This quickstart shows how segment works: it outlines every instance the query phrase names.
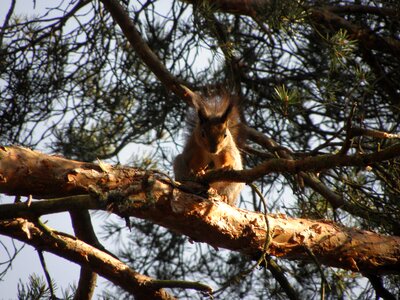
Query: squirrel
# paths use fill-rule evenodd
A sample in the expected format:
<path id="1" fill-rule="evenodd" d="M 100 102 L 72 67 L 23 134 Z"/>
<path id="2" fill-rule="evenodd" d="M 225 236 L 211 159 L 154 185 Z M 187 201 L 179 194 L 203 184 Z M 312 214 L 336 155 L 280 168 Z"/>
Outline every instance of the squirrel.
<path id="1" fill-rule="evenodd" d="M 198 176 L 204 175 L 206 171 L 218 169 L 242 170 L 243 168 L 241 155 L 238 146 L 240 120 L 237 102 L 232 98 L 226 94 L 218 97 L 213 97 L 207 101 L 203 101 L 201 97 L 197 95 L 197 99 L 193 100 L 193 104 L 197 112 L 192 122 L 191 131 L 186 141 L 183 152 L 176 157 L 174 161 L 174 172 L 176 181 L 195 181 Z M 235 205 L 238 197 L 244 185 L 243 183 L 222 181 L 210 183 L 210 187 L 214 189 L 222 197 L 224 201 L 231 205 Z"/>

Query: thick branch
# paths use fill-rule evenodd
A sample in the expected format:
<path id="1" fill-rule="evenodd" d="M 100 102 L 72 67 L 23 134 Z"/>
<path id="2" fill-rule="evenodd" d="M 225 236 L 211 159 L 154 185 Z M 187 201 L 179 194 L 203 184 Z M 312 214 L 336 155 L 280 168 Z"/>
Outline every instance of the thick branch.
<path id="1" fill-rule="evenodd" d="M 65 236 L 50 234 L 35 224 L 24 219 L 16 218 L 16 219 L 5 221 L 0 221 L 0 233 L 19 240 L 33 246 L 38 249 L 44 250 L 65 258 L 82 266 L 90 268 L 102 276 L 131 293 L 138 299 L 176 299 L 163 290 L 152 286 L 153 280 L 149 277 L 140 274 L 132 270 L 127 266 L 118 260 L 107 254 L 79 240 L 75 240 L 69 237 Z"/>
<path id="2" fill-rule="evenodd" d="M 101 168 L 95 164 L 75 161 L 55 156 L 45 156 L 41 153 L 30 150 L 26 148 L 12 148 L 0 146 L 0 192 L 3 192 L 14 195 L 18 194 L 22 196 L 34 195 L 35 198 L 53 198 L 58 193 L 60 189 L 63 190 L 63 196 L 82 194 L 87 192 L 87 187 L 91 177 L 102 172 Z M 17 178 L 21 179 L 27 177 L 35 178 L 34 181 L 20 182 L 13 180 Z M 86 175 L 77 179 L 76 177 L 78 171 L 81 177 L 85 172 L 83 171 L 87 171 Z M 48 178 L 52 178 L 53 185 L 48 185 Z M 7 191 L 1 190 L 7 185 Z M 88 182 L 85 177 L 89 180 Z M 14 167 L 19 166 L 19 168 Z"/>
<path id="3" fill-rule="evenodd" d="M 36 178 L 33 173 L 49 186 L 59 185 L 52 196 L 57 197 L 74 192 L 71 182 L 78 191 L 98 189 L 100 196 L 107 200 L 106 207 L 113 212 L 123 217 L 132 216 L 149 220 L 181 234 L 187 235 L 193 240 L 247 254 L 253 257 L 260 256 L 263 250 L 267 233 L 264 215 L 239 209 L 218 201 L 218 196 L 210 196 L 208 200 L 182 191 L 166 177 L 158 173 L 133 169 L 107 167 L 107 171 L 99 172 L 81 168 L 63 169 L 61 164 L 50 163 L 54 160 L 60 162 L 61 158 L 49 156 L 14 146 L 1 153 L 0 170 L 3 180 L 0 186 L 0 192 L 9 192 L 7 182 L 34 187 Z M 330 222 L 288 218 L 286 215 L 269 215 L 271 243 L 268 251 L 271 255 L 284 258 L 309 261 L 310 257 L 305 249 L 309 249 L 322 264 L 365 273 L 397 273 L 400 268 L 400 238 L 385 236 L 366 231 L 340 227 Z M 104 209 L 105 205 L 89 197 L 78 197 L 84 209 L 98 205 L 98 209 Z M 56 165 L 66 182 L 61 182 L 54 172 L 40 173 L 43 169 L 43 165 Z M 72 201 L 65 201 L 65 211 L 75 207 Z M 36 210 L 35 206 L 47 202 L 32 202 L 31 207 L 32 211 Z M 69 167 L 75 164 L 79 166 L 79 162 L 67 161 L 65 166 Z M 12 160 L 17 153 L 19 160 Z M 43 185 L 39 191 L 46 190 Z M 11 173 L 15 178 L 8 177 Z M 6 163 L 11 159 L 12 163 Z M 55 206 L 51 203 L 50 208 Z"/>

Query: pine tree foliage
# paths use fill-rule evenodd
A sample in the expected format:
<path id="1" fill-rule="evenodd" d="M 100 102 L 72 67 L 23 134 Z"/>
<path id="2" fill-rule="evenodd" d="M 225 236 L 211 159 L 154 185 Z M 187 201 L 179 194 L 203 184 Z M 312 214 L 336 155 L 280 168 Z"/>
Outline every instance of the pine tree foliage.
<path id="1" fill-rule="evenodd" d="M 192 89 L 206 94 L 220 89 L 238 95 L 245 123 L 274 140 L 278 146 L 263 147 L 251 141 L 242 149 L 246 168 L 254 167 L 266 159 L 277 157 L 283 149 L 295 159 L 338 153 L 357 154 L 377 152 L 399 142 L 400 124 L 400 3 L 396 0 L 369 1 L 304 0 L 218 1 L 125 1 L 120 1 L 144 39 L 170 73 Z M 188 106 L 163 85 L 136 53 L 101 1 L 75 0 L 49 4 L 37 14 L 20 13 L 12 0 L 0 28 L 0 145 L 20 144 L 88 162 L 98 159 L 120 162 L 122 151 L 131 151 L 136 165 L 172 172 L 171 161 L 182 148 Z M 329 219 L 345 226 L 353 226 L 389 235 L 400 235 L 400 155 L 396 158 L 362 167 L 340 165 L 310 173 L 321 189 L 298 174 L 271 173 L 254 181 L 267 200 L 267 211 L 312 219 Z M 125 236 L 117 255 L 137 271 L 156 278 L 200 281 L 221 289 L 214 297 L 222 299 L 287 299 L 287 292 L 264 267 L 252 269 L 254 261 L 237 253 L 191 242 L 185 237 L 143 220 L 131 219 L 132 232 Z M 319 266 L 318 262 L 309 263 L 278 260 L 278 264 L 300 299 L 313 299 L 323 294 L 326 299 L 368 299 L 381 296 L 387 299 L 400 293 L 400 282 L 398 274 L 381 277 Z M 247 190 L 240 203 L 240 207 L 251 210 L 262 210 L 260 199 L 253 192 Z M 117 239 L 126 226 L 125 221 L 104 224 L 104 237 Z M 26 299 L 28 292 L 47 293 L 39 279 L 31 277 L 30 288 L 20 285 L 21 299 Z M 203 299 L 202 293 L 182 289 L 173 292 L 178 298 Z M 130 298 L 126 293 L 113 287 L 101 296 L 105 299 Z M 133 145 L 147 145 L 153 150 L 149 155 L 137 154 Z M 334 207 L 331 197 L 340 201 L 340 207 Z M 40 0 L 29 5 L 41 6 Z"/>
<path id="2" fill-rule="evenodd" d="M 39 300 L 43 299 L 43 300 L 52 298 L 52 293 L 51 295 L 50 289 L 44 279 L 34 274 L 29 276 L 29 282 L 25 284 L 20 281 L 18 285 L 18 293 L 17 300 Z M 62 291 L 62 299 L 68 300 L 69 299 L 74 299 L 70 289 L 66 289 L 68 290 Z M 56 284 L 52 281 L 52 288 L 56 290 Z"/>

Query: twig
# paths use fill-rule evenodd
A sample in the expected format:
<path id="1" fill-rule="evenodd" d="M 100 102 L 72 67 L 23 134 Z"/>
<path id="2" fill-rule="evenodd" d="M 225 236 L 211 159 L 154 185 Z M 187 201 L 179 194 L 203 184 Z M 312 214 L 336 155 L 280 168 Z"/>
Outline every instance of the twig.
<path id="1" fill-rule="evenodd" d="M 345 155 L 348 151 L 350 148 L 352 141 L 353 136 L 351 134 L 352 122 L 356 107 L 357 107 L 357 103 L 355 102 L 353 105 L 347 120 L 346 129 L 346 137 L 342 147 L 339 152 L 338 154 L 341 155 Z"/>
<path id="2" fill-rule="evenodd" d="M 2 26 L 0 28 L 0 47 L 3 48 L 3 39 L 10 20 L 14 12 L 15 7 L 16 3 L 16 0 L 12 0 L 11 4 L 4 21 Z"/>
<path id="3" fill-rule="evenodd" d="M 175 288 L 192 289 L 212 294 L 213 290 L 210 286 L 199 282 L 186 281 L 182 280 L 152 280 L 151 285 L 152 287 L 157 288 Z"/>
<path id="4" fill-rule="evenodd" d="M 29 208 L 31 206 L 32 200 L 33 199 L 32 195 L 29 195 L 27 200 L 26 203 L 27 207 Z"/>
<path id="5" fill-rule="evenodd" d="M 278 264 L 270 257 L 268 257 L 268 263 L 267 267 L 274 277 L 279 283 L 282 288 L 285 292 L 289 299 L 294 300 L 298 300 L 300 299 L 298 294 L 294 289 L 284 274 L 284 273 Z"/>
<path id="6" fill-rule="evenodd" d="M 320 263 L 317 258 L 309 247 L 305 246 L 304 245 L 305 250 L 315 263 L 321 276 L 321 300 L 325 299 L 325 285 L 327 286 L 330 291 L 331 289 L 331 288 L 328 281 L 327 280 L 323 271 Z"/>
<path id="7" fill-rule="evenodd" d="M 263 204 L 264 208 L 264 212 L 265 220 L 267 228 L 267 235 L 266 240 L 264 244 L 262 254 L 255 264 L 248 269 L 244 271 L 243 271 L 229 279 L 221 288 L 214 292 L 214 295 L 221 292 L 227 288 L 231 283 L 236 282 L 243 278 L 249 274 L 254 271 L 254 269 L 261 265 L 263 261 L 267 267 L 268 265 L 266 257 L 271 240 L 270 230 L 270 226 L 267 213 L 267 208 L 265 199 L 260 191 L 253 183 L 249 183 L 249 185 L 255 192 L 260 198 Z"/>
<path id="8" fill-rule="evenodd" d="M 151 49 L 141 36 L 128 14 L 120 4 L 119 1 L 113 0 L 101 0 L 105 7 L 109 12 L 114 20 L 121 28 L 124 34 L 137 54 L 146 65 L 150 69 L 166 88 L 174 93 L 183 100 L 190 105 L 192 105 L 192 99 L 190 95 L 186 93 L 185 89 L 183 89 L 181 84 L 183 83 L 170 73 Z"/>
<path id="9" fill-rule="evenodd" d="M 267 207 L 266 202 L 264 197 L 260 191 L 253 183 L 249 183 L 249 185 L 255 192 L 260 198 L 263 204 L 264 208 L 264 212 L 265 220 L 267 228 L 267 235 L 266 240 L 264 244 L 262 254 L 255 264 L 246 270 L 243 271 L 229 279 L 220 289 L 216 290 L 213 294 L 214 295 L 223 291 L 224 290 L 231 284 L 238 281 L 254 271 L 254 269 L 261 265 L 264 261 L 266 266 L 268 266 L 267 259 L 267 254 L 268 250 L 271 240 L 270 230 L 270 226 L 267 213 Z"/>
<path id="10" fill-rule="evenodd" d="M 207 198 L 208 196 L 208 188 L 204 184 L 197 182 L 193 181 L 181 182 L 176 181 L 168 174 L 164 172 L 154 169 L 150 170 L 154 173 L 161 175 L 167 178 L 166 182 L 172 186 L 174 188 L 181 190 L 181 191 L 197 195 L 203 197 Z"/>
<path id="11" fill-rule="evenodd" d="M 52 281 L 46 265 L 42 250 L 37 250 L 39 257 L 40 262 L 44 272 L 50 293 L 51 297 L 51 299 L 56 299 L 54 292 Z"/>
<path id="12" fill-rule="evenodd" d="M 229 279 L 217 290 L 213 292 L 211 296 L 215 296 L 220 293 L 222 292 L 233 283 L 238 282 L 243 278 L 249 274 L 259 265 L 258 262 L 249 268 L 233 276 Z"/>
<path id="13" fill-rule="evenodd" d="M 262 256 L 260 258 L 257 262 L 258 264 L 259 266 L 264 260 L 267 266 L 266 256 L 267 256 L 269 245 L 270 247 L 271 239 L 270 224 L 268 218 L 267 206 L 266 201 L 260 190 L 252 183 L 248 184 L 255 192 L 260 198 L 261 202 L 263 203 L 265 220 L 267 228 L 266 239 L 265 243 L 264 244 Z"/>
<path id="14" fill-rule="evenodd" d="M 7 273 L 10 268 L 12 268 L 12 263 L 13 261 L 21 250 L 25 247 L 25 244 L 22 244 L 18 249 L 17 246 L 15 244 L 14 239 L 12 239 L 13 251 L 14 252 L 12 255 L 6 246 L 2 241 L 0 241 L 0 245 L 4 248 L 4 250 L 7 254 L 8 258 L 6 261 L 2 262 L 0 262 L 0 266 L 7 264 L 3 271 L 0 272 L 0 282 L 2 279 Z"/>
<path id="15" fill-rule="evenodd" d="M 375 138 L 384 139 L 396 139 L 400 138 L 400 134 L 394 134 L 376 130 L 360 128 L 358 127 L 354 127 L 350 129 L 350 134 L 352 137 L 359 136 L 367 136 Z"/>
<path id="16" fill-rule="evenodd" d="M 260 190 L 252 183 L 248 185 L 250 185 L 253 190 L 260 198 L 263 204 L 264 210 L 265 220 L 267 228 L 267 235 L 266 240 L 264 244 L 262 254 L 255 264 L 246 270 L 234 276 L 227 281 L 220 289 L 216 290 L 213 294 L 214 295 L 221 292 L 227 288 L 231 283 L 236 282 L 243 278 L 255 270 L 259 266 L 264 262 L 266 267 L 271 273 L 285 291 L 289 299 L 294 300 L 300 299 L 299 298 L 296 292 L 290 284 L 280 268 L 272 259 L 268 254 L 268 249 L 270 245 L 271 241 L 271 230 L 267 212 L 267 206 L 265 198 L 262 194 Z"/>
<path id="17" fill-rule="evenodd" d="M 275 262 L 268 254 L 268 249 L 270 245 L 271 241 L 271 233 L 270 224 L 268 218 L 267 210 L 267 206 L 265 198 L 262 194 L 258 187 L 251 183 L 252 188 L 260 198 L 263 204 L 267 229 L 267 237 L 265 242 L 263 251 L 262 255 L 258 261 L 259 266 L 264 260 L 268 270 L 269 270 L 274 277 L 279 283 L 284 290 L 288 297 L 292 300 L 299 299 L 297 294 L 278 265 Z"/>

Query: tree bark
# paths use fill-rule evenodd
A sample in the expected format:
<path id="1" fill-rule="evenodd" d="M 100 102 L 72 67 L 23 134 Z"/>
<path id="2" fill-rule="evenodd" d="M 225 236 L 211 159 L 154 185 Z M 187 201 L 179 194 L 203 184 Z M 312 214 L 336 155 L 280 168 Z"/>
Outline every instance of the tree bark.
<path id="1" fill-rule="evenodd" d="M 59 235 L 42 228 L 37 224 L 21 218 L 16 218 L 12 220 L 6 220 L 0 221 L 0 233 L 19 240 L 33 246 L 37 249 L 44 250 L 50 252 L 82 266 L 91 269 L 132 294 L 137 299 L 156 299 L 171 300 L 175 298 L 162 289 L 158 287 L 158 281 L 134 271 L 120 261 L 109 255 L 79 240 L 74 239 L 71 237 Z"/>
<path id="2" fill-rule="evenodd" d="M 263 253 L 267 235 L 270 234 L 270 243 L 267 251 L 269 255 L 294 260 L 313 261 L 309 255 L 310 250 L 320 263 L 357 272 L 380 274 L 398 273 L 400 269 L 400 237 L 382 235 L 353 228 L 344 228 L 326 220 L 311 220 L 290 218 L 283 214 L 268 214 L 269 231 L 266 224 L 264 214 L 244 210 L 230 206 L 221 201 L 219 196 L 211 193 L 205 198 L 182 190 L 182 186 L 173 182 L 166 176 L 157 172 L 104 165 L 88 164 L 47 155 L 21 147 L 0 147 L 0 192 L 15 195 L 31 195 L 35 197 L 61 197 L 76 194 L 95 194 L 98 199 L 87 196 L 80 196 L 75 199 L 58 199 L 46 201 L 32 202 L 30 206 L 24 203 L 9 204 L 0 206 L 0 219 L 6 219 L 15 216 L 32 216 L 63 210 L 67 211 L 79 207 L 83 209 L 106 209 L 123 217 L 131 216 L 146 219 L 179 233 L 186 235 L 195 241 L 207 243 L 215 247 L 219 247 L 241 252 L 252 257 L 258 257 Z"/>
<path id="3" fill-rule="evenodd" d="M 70 213 L 71 220 L 75 235 L 79 239 L 86 243 L 93 246 L 100 245 L 100 244 L 95 234 L 90 217 L 88 210 L 71 210 Z M 89 267 L 82 266 L 80 272 L 79 280 L 75 295 L 74 296 L 74 300 L 88 300 L 92 299 L 94 291 L 96 286 L 97 278 L 97 274 Z M 98 249 L 104 251 L 104 247 L 97 246 Z"/>

